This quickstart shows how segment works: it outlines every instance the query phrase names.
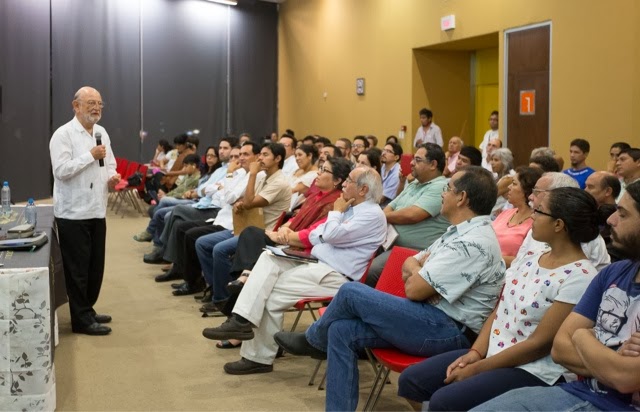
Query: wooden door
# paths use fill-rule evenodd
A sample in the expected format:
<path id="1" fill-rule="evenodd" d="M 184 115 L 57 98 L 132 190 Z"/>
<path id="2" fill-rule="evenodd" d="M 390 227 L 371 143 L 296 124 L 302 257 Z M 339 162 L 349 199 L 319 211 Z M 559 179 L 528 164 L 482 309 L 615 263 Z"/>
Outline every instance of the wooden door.
<path id="1" fill-rule="evenodd" d="M 550 42 L 550 25 L 546 25 L 528 29 L 506 32 L 507 69 L 507 145 L 514 153 L 514 166 L 527 164 L 532 148 L 549 145 L 549 104 Z"/>

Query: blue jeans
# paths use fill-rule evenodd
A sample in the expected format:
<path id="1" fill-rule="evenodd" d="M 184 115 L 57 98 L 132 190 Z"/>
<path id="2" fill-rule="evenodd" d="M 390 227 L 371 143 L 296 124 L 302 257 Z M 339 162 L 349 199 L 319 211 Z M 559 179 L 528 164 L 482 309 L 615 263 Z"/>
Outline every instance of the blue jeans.
<path id="1" fill-rule="evenodd" d="M 200 237 L 196 242 L 196 250 L 206 283 L 212 287 L 213 297 L 213 302 L 218 302 L 228 298 L 226 287 L 220 288 L 215 286 L 215 277 L 218 273 L 214 274 L 216 267 L 214 264 L 215 255 L 214 251 L 217 245 L 227 240 L 235 238 L 231 230 L 224 230 Z"/>
<path id="2" fill-rule="evenodd" d="M 426 357 L 457 349 L 467 348 L 471 345 L 453 320 L 440 310 L 429 304 L 398 297 L 378 291 L 358 282 L 349 282 L 342 286 L 321 318 L 307 329 L 306 336 L 309 344 L 328 353 L 326 396 L 326 410 L 331 411 L 342 410 L 355 411 L 358 401 L 358 351 L 367 348 L 394 347 L 410 355 Z"/>
<path id="3" fill-rule="evenodd" d="M 215 245 L 213 249 L 213 281 L 212 288 L 214 295 L 214 301 L 218 301 L 228 299 L 229 295 L 226 288 L 227 284 L 235 279 L 230 275 L 234 255 L 237 248 L 239 238 L 238 236 L 234 236 Z"/>
<path id="4" fill-rule="evenodd" d="M 535 386 L 548 386 L 547 384 L 525 370 L 518 368 L 501 368 L 485 371 L 461 381 L 445 385 L 446 372 L 448 367 L 459 357 L 467 353 L 466 348 L 437 355 L 405 369 L 400 376 L 398 383 L 398 395 L 417 402 L 430 401 L 428 410 L 445 411 L 466 411 L 513 389 Z"/>
<path id="5" fill-rule="evenodd" d="M 570 411 L 574 412 L 579 411 L 600 411 L 594 405 L 584 400 L 579 398 L 557 386 L 551 387 L 536 387 L 515 389 L 482 404 L 472 409 L 472 411 Z"/>

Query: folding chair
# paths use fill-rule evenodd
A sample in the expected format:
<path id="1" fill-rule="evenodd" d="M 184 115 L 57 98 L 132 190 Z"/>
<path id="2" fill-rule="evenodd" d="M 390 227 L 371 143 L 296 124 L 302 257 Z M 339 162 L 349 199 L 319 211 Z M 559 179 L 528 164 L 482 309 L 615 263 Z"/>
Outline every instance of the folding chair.
<path id="1" fill-rule="evenodd" d="M 140 165 L 138 171 L 142 176 L 140 185 L 134 186 L 128 186 L 123 189 L 123 194 L 135 209 L 144 216 L 146 214 L 141 205 L 142 199 L 140 194 L 144 192 L 148 169 L 148 165 Z M 124 218 L 124 212 L 122 216 Z"/>
<path id="2" fill-rule="evenodd" d="M 128 201 L 130 202 L 126 194 L 126 188 L 121 189 L 115 189 L 116 196 L 114 204 L 112 206 L 112 211 L 115 207 L 115 214 L 119 214 L 118 213 L 123 202 Z M 140 167 L 140 164 L 136 162 L 129 162 L 126 169 L 125 173 L 121 175 L 123 180 L 126 180 L 136 172 L 137 172 Z"/>

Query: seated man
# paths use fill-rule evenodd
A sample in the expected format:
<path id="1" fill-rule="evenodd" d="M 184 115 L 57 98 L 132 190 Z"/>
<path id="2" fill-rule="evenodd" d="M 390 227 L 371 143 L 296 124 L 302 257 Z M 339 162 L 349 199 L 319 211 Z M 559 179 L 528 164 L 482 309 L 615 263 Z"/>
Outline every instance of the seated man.
<path id="1" fill-rule="evenodd" d="M 402 269 L 407 299 L 391 295 L 354 282 L 346 284 L 338 292 L 322 317 L 304 333 L 281 332 L 275 335 L 276 342 L 291 354 L 328 358 L 327 374 L 326 411 L 355 410 L 358 402 L 358 351 L 367 347 L 374 348 L 395 347 L 406 353 L 416 356 L 431 356 L 457 349 L 469 348 L 472 340 L 494 308 L 503 285 L 505 268 L 497 238 L 491 226 L 489 215 L 497 195 L 497 188 L 491 173 L 480 167 L 470 166 L 452 176 L 442 195 L 442 213 L 452 224 L 446 233 L 429 248 L 406 260 Z"/>
<path id="2" fill-rule="evenodd" d="M 418 148 L 411 163 L 411 173 L 414 178 L 397 197 L 384 210 L 388 223 L 393 225 L 399 235 L 394 245 L 420 250 L 427 248 L 444 233 L 449 226 L 447 219 L 441 215 L 442 200 L 441 194 L 448 181 L 442 175 L 445 165 L 445 156 L 442 148 L 435 143 L 427 143 Z M 375 258 L 368 273 L 366 284 L 375 287 L 392 250 L 390 249 Z"/>
<path id="3" fill-rule="evenodd" d="M 620 195 L 618 199 L 619 200 L 624 192 L 626 186 L 640 179 L 640 148 L 629 148 L 627 149 L 622 149 L 616 162 L 616 173 L 622 180 L 623 187 Z"/>
<path id="4" fill-rule="evenodd" d="M 357 283 L 363 274 L 372 255 L 385 239 L 386 231 L 386 219 L 378 204 L 382 194 L 381 177 L 371 168 L 359 167 L 350 172 L 343 189 L 343 195 L 337 199 L 326 221 L 310 233 L 309 240 L 313 245 L 312 254 L 320 260 L 316 263 L 304 263 L 263 253 L 256 264 L 239 296 L 231 317 L 219 327 L 204 329 L 203 336 L 215 340 L 233 339 L 244 340 L 239 361 L 225 364 L 224 369 L 229 374 L 246 374 L 271 372 L 278 347 L 272 336 L 282 328 L 284 312 L 300 299 L 306 297 L 333 296 L 344 283 Z M 253 326 L 257 328 L 254 334 Z"/>
<path id="5" fill-rule="evenodd" d="M 476 148 L 472 146 L 463 146 L 460 151 L 458 157 L 456 164 L 456 172 L 467 166 L 481 166 L 482 162 L 482 153 Z"/>
<path id="6" fill-rule="evenodd" d="M 630 184 L 618 205 L 618 211 L 607 220 L 612 227 L 613 244 L 628 258 L 610 265 L 598 274 L 570 315 L 565 320 L 556 335 L 552 350 L 552 359 L 585 379 L 552 387 L 524 388 L 511 391 L 479 406 L 473 410 L 499 411 L 598 410 L 638 410 L 640 406 L 640 334 L 638 330 L 640 319 L 640 237 L 637 230 L 640 225 L 640 182 Z"/>
<path id="7" fill-rule="evenodd" d="M 390 203 L 396 196 L 399 184 L 400 166 L 400 160 L 403 154 L 402 148 L 399 144 L 393 143 L 386 143 L 382 152 L 381 159 L 382 164 L 380 172 L 383 183 L 383 199 L 380 206 L 384 207 Z"/>

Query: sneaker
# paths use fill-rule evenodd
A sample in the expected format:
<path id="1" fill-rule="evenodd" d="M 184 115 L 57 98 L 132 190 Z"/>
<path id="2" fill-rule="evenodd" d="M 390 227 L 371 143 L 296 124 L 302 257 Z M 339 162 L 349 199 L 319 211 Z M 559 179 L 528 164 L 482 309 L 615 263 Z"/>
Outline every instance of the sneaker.
<path id="1" fill-rule="evenodd" d="M 262 364 L 260 363 L 254 362 L 244 358 L 241 358 L 239 361 L 226 363 L 224 367 L 225 372 L 232 375 L 244 375 L 260 373 L 268 373 L 273 371 L 273 365 Z"/>
<path id="2" fill-rule="evenodd" d="M 246 324 L 241 323 L 236 320 L 235 316 L 232 316 L 219 326 L 212 328 L 205 328 L 203 331 L 203 336 L 209 339 L 216 340 L 226 340 L 230 339 L 245 340 L 250 340 L 254 338 L 254 333 L 251 324 L 247 322 Z"/>
<path id="3" fill-rule="evenodd" d="M 133 236 L 133 239 L 139 242 L 150 242 L 153 238 L 152 234 L 149 233 L 145 230 L 136 235 Z"/>

